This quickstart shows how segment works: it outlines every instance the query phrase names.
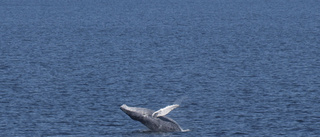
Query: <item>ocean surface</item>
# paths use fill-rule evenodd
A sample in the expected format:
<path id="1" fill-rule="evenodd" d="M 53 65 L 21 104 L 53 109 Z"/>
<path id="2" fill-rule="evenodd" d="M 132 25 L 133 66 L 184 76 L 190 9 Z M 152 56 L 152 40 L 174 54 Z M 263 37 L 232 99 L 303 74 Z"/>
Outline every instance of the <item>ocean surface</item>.
<path id="1" fill-rule="evenodd" d="M 211 136 L 301 136 L 305 137 L 320 136 L 320 0 L 0 0 L 0 136 L 6 137 L 35 136 L 156 136 Z M 179 107 L 167 115 L 178 122 L 183 129 L 190 129 L 190 132 L 179 132 L 167 133 L 147 132 L 147 128 L 140 123 L 131 119 L 119 109 L 122 104 L 156 110 L 177 102 L 181 103 Z"/>

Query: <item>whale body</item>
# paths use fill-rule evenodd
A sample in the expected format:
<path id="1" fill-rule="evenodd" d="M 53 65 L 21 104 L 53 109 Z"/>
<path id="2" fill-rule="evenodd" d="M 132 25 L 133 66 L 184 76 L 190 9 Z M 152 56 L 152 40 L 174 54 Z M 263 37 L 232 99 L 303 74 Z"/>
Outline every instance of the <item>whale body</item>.
<path id="1" fill-rule="evenodd" d="M 134 107 L 130 107 L 125 104 L 124 104 L 120 106 L 120 109 L 124 112 L 132 119 L 140 122 L 150 129 L 151 131 L 164 132 L 177 132 L 182 131 L 180 132 L 188 131 L 190 130 L 183 130 L 177 122 L 170 118 L 165 116 L 167 114 L 172 110 L 180 105 L 176 105 L 178 104 L 168 106 L 157 111 L 155 111 L 145 108 Z"/>

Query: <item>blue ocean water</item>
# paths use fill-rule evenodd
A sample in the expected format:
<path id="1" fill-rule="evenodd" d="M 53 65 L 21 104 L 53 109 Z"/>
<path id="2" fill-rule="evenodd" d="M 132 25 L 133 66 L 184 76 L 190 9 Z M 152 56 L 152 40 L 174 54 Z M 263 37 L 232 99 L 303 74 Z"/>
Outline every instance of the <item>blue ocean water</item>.
<path id="1" fill-rule="evenodd" d="M 316 0 L 198 0 L 125 0 L 121 1 L 111 0 L 12 0 L 0 0 L 0 136 L 320 136 L 320 2 Z M 164 133 L 144 132 L 146 127 L 131 119 L 120 110 L 120 105 L 124 104 L 156 110 L 171 104 L 182 98 L 181 106 L 167 115 L 179 123 L 181 127 L 191 131 L 180 133 Z"/>

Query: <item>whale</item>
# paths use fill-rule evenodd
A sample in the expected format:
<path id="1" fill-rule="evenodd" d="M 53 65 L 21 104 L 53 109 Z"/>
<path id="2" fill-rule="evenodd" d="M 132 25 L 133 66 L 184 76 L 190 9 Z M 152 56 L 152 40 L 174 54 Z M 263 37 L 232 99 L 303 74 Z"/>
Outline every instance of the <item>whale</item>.
<path id="1" fill-rule="evenodd" d="M 159 132 L 185 132 L 190 130 L 186 129 L 188 130 L 183 130 L 177 122 L 170 118 L 166 116 L 169 112 L 178 107 L 180 106 L 177 104 L 170 105 L 156 111 L 150 109 L 137 107 L 130 107 L 125 104 L 124 104 L 120 106 L 120 109 L 125 113 L 132 119 L 140 122 L 152 131 Z"/>

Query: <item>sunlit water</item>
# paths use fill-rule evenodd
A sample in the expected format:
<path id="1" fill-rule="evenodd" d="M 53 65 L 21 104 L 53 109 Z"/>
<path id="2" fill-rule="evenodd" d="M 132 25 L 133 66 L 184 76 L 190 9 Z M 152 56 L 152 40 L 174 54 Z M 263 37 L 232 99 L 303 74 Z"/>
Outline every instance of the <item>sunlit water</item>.
<path id="1" fill-rule="evenodd" d="M 320 2 L 315 0 L 302 1 L 298 0 L 287 1 L 281 0 L 204 0 L 200 1 L 188 0 L 154 0 L 96 1 L 61 0 L 43 1 L 33 0 L 11 1 L 0 1 L 0 136 L 206 136 L 320 136 Z M 182 128 L 191 131 L 180 133 L 164 133 L 150 132 L 140 123 L 132 120 L 119 109 L 121 104 L 157 110 L 173 103 L 180 98 L 181 106 L 169 113 L 169 116 L 179 123 Z"/>

